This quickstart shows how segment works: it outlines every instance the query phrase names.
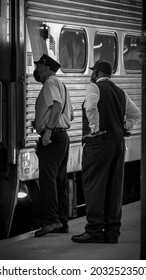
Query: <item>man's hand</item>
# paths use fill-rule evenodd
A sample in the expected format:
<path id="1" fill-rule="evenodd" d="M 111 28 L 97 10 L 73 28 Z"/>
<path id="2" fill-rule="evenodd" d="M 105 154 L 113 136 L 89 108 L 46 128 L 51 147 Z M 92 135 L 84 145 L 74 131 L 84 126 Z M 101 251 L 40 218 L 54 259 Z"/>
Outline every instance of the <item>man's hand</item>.
<path id="1" fill-rule="evenodd" d="M 83 136 L 83 139 L 88 138 L 86 137 L 92 138 L 97 136 L 102 135 L 108 132 L 106 131 L 100 131 L 100 130 L 94 133 L 91 133 L 91 132 Z"/>
<path id="2" fill-rule="evenodd" d="M 50 140 L 52 131 L 48 129 L 46 130 L 45 131 L 42 138 L 42 144 L 45 146 L 51 143 L 53 141 Z"/>

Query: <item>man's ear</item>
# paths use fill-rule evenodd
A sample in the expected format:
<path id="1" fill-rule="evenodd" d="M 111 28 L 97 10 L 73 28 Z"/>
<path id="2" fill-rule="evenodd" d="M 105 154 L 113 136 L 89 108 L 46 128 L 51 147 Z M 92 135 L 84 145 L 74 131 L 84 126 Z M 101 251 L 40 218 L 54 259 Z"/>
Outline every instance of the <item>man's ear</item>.
<path id="1" fill-rule="evenodd" d="M 91 82 L 95 83 L 98 75 L 98 72 L 97 71 L 93 71 L 92 75 L 91 76 Z"/>

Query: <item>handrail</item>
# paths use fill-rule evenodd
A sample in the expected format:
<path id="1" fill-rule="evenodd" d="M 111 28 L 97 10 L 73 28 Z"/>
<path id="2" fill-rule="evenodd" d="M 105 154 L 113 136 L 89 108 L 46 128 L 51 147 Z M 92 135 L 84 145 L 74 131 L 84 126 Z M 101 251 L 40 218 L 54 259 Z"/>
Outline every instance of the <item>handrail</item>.
<path id="1" fill-rule="evenodd" d="M 9 163 L 14 164 L 16 164 L 16 83 L 14 82 L 12 82 L 8 84 L 8 90 L 9 94 L 8 99 L 8 106 L 9 110 L 8 119 L 8 132 L 9 130 L 8 137 L 8 148 L 9 146 L 8 153 L 8 157 Z"/>
<path id="2" fill-rule="evenodd" d="M 0 81 L 0 142 L 2 142 L 2 84 Z"/>

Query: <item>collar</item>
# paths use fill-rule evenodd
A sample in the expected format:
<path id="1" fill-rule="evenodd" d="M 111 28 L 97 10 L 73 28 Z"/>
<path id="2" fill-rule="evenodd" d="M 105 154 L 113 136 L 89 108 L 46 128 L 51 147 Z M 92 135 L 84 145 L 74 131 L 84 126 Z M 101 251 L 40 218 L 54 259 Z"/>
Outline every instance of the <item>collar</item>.
<path id="1" fill-rule="evenodd" d="M 108 77 L 103 77 L 98 79 L 97 78 L 96 83 L 100 81 L 103 81 L 110 80 L 108 81 L 112 80 Z"/>

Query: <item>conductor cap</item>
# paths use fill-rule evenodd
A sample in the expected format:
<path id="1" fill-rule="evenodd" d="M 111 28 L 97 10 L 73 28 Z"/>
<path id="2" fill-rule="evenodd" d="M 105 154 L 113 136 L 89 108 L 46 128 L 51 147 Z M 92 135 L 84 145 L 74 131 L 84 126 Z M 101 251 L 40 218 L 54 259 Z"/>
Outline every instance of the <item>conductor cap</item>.
<path id="1" fill-rule="evenodd" d="M 43 54 L 38 61 L 34 61 L 35 65 L 36 64 L 40 63 L 49 67 L 50 67 L 50 69 L 56 73 L 61 66 L 59 63 L 47 55 L 45 54 Z"/>
<path id="2" fill-rule="evenodd" d="M 110 76 L 112 73 L 112 67 L 111 65 L 108 61 L 100 60 L 96 62 L 93 67 L 88 67 L 92 70 L 95 70 L 100 71 Z"/>

